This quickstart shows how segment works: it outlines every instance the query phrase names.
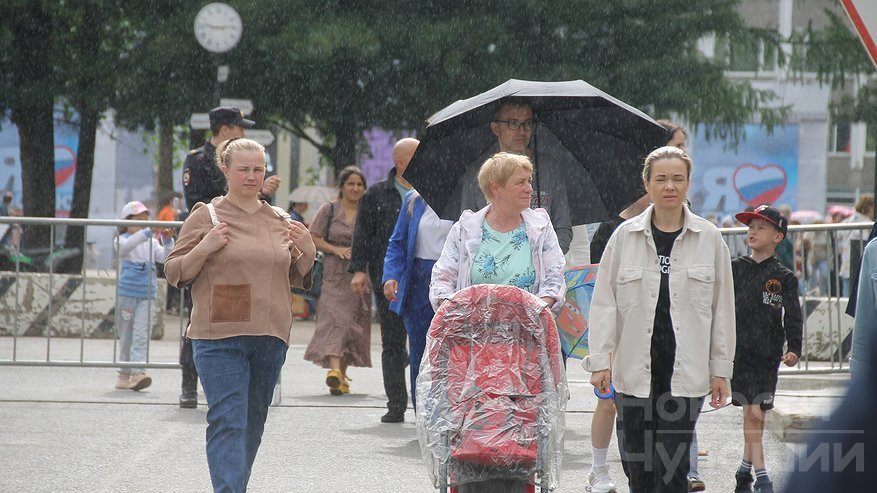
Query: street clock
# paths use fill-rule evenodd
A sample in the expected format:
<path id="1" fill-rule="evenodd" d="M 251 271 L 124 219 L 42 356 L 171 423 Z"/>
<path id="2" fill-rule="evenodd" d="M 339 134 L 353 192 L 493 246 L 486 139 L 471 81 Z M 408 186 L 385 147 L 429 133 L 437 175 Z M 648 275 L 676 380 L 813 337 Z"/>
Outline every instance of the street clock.
<path id="1" fill-rule="evenodd" d="M 224 53 L 234 48 L 241 38 L 242 32 L 242 19 L 236 10 L 227 4 L 215 2 L 205 5 L 198 13 L 195 18 L 194 25 L 195 36 L 199 43 L 207 50 L 214 53 Z"/>

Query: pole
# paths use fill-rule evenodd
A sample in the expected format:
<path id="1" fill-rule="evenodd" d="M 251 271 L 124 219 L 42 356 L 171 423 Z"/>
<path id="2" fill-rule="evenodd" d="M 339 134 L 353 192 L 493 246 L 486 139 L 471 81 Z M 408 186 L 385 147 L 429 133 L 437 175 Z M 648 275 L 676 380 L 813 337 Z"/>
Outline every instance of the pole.
<path id="1" fill-rule="evenodd" d="M 871 192 L 877 197 L 877 149 L 875 149 L 874 170 L 874 187 Z M 877 143 L 877 120 L 873 120 L 875 121 L 869 122 L 868 126 L 873 134 L 875 143 Z M 877 145 L 874 146 L 877 147 Z"/>
<path id="2" fill-rule="evenodd" d="M 533 139 L 533 161 L 535 176 L 535 187 L 537 202 L 537 207 L 541 208 L 541 197 L 540 178 L 538 160 L 538 131 L 539 125 L 538 120 L 534 126 Z"/>
<path id="3" fill-rule="evenodd" d="M 214 53 L 213 56 L 215 72 L 215 76 L 213 92 L 213 107 L 217 107 L 220 105 L 221 95 L 221 87 L 220 68 L 222 64 L 221 57 L 220 53 Z"/>

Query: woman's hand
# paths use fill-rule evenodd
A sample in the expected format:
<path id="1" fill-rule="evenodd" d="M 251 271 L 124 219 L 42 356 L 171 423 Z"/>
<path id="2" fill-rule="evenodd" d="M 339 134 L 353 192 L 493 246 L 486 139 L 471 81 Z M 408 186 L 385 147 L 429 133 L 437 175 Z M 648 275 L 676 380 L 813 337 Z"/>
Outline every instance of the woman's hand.
<path id="1" fill-rule="evenodd" d="M 593 372 L 591 376 L 590 383 L 599 390 L 601 394 L 607 393 L 610 387 L 611 383 L 611 373 L 609 369 Z"/>
<path id="2" fill-rule="evenodd" d="M 723 377 L 712 377 L 710 381 L 711 391 L 711 397 L 710 406 L 716 409 L 723 407 L 727 405 L 727 400 L 730 395 L 727 379 Z"/>
<path id="3" fill-rule="evenodd" d="M 542 299 L 548 306 L 548 308 L 552 308 L 554 305 L 556 301 L 554 298 L 550 297 L 541 297 L 541 301 Z"/>
<path id="4" fill-rule="evenodd" d="M 397 294 L 398 288 L 398 282 L 395 280 L 389 280 L 384 283 L 383 289 L 385 298 L 389 301 L 393 302 L 398 300 Z"/>
<path id="5" fill-rule="evenodd" d="M 312 258 L 316 255 L 316 249 L 313 240 L 309 231 L 302 223 L 293 220 L 288 222 L 288 230 L 289 248 L 292 249 L 294 247 L 298 248 L 302 253 Z"/>
<path id="6" fill-rule="evenodd" d="M 198 246 L 207 255 L 213 254 L 223 248 L 228 242 L 228 224 L 221 222 L 214 226 L 200 242 Z"/>
<path id="7" fill-rule="evenodd" d="M 349 260 L 352 254 L 352 247 L 347 247 L 333 246 L 331 254 L 332 253 L 342 259 Z"/>

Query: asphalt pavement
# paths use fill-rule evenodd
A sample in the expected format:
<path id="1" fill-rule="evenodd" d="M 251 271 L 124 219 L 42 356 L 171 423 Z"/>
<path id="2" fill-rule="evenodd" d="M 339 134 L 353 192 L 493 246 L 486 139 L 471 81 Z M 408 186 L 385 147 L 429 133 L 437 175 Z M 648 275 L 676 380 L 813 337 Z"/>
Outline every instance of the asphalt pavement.
<path id="1" fill-rule="evenodd" d="M 142 392 L 114 390 L 115 372 L 112 368 L 88 368 L 29 366 L 0 366 L 0 492 L 206 492 L 211 490 L 204 448 L 206 406 L 202 395 L 197 410 L 178 408 L 180 370 L 161 369 L 148 371 L 155 382 Z M 380 368 L 380 341 L 378 325 L 372 327 L 372 368 L 351 368 L 351 395 L 331 397 L 324 385 L 325 370 L 301 359 L 313 329 L 313 322 L 296 322 L 281 380 L 279 402 L 271 410 L 248 492 L 324 491 L 329 492 L 433 492 L 416 438 L 413 411 L 409 410 L 403 424 L 380 424 L 380 417 L 386 410 Z M 794 416 L 810 406 L 812 416 L 827 412 L 842 392 L 843 379 L 835 386 L 825 385 L 825 376 L 810 384 L 796 376 L 782 378 L 778 398 L 774 432 L 766 432 L 764 440 L 768 469 L 779 488 L 793 466 L 797 445 L 779 440 L 785 430 L 796 422 Z M 742 411 L 730 407 L 701 415 L 697 428 L 701 449 L 708 451 L 698 462 L 708 491 L 733 491 L 733 478 L 742 450 Z M 588 381 L 589 375 L 573 360 L 567 370 L 571 397 L 568 407 L 561 492 L 584 492 L 590 463 L 590 420 L 597 400 Z M 19 360 L 45 359 L 48 345 L 53 360 L 69 359 L 112 360 L 113 341 L 64 339 L 18 338 L 0 338 L 0 360 L 10 360 L 14 349 Z M 151 342 L 150 359 L 159 363 L 176 361 L 178 342 L 170 328 L 164 340 Z M 609 451 L 611 474 L 620 491 L 627 491 L 614 436 Z"/>

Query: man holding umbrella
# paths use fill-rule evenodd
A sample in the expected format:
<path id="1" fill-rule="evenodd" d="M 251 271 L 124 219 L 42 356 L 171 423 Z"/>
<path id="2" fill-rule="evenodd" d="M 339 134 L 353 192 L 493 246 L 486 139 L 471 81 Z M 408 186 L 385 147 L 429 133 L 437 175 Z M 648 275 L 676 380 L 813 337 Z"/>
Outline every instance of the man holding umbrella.
<path id="1" fill-rule="evenodd" d="M 524 155 L 532 158 L 532 153 L 529 147 L 536 123 L 531 105 L 523 100 L 509 97 L 500 106 L 490 123 L 491 132 L 496 136 L 498 149 L 492 149 L 470 165 L 461 181 L 461 203 L 460 212 L 467 209 L 476 211 L 486 206 L 487 202 L 477 183 L 477 173 L 486 158 L 498 152 L 506 152 Z M 568 251 L 572 238 L 572 229 L 568 205 L 566 189 L 557 173 L 551 172 L 552 167 L 550 158 L 538 161 L 541 171 L 538 176 L 539 183 L 534 183 L 534 189 L 531 201 L 531 208 L 541 207 L 547 210 L 558 238 L 558 242 L 564 254 Z"/>

